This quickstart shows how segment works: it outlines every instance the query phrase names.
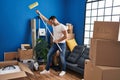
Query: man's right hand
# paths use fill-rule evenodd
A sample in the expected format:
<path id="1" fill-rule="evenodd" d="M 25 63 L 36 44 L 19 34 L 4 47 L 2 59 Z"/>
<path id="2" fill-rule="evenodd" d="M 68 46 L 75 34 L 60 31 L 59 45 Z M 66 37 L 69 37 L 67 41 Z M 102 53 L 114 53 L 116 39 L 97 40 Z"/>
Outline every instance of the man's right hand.
<path id="1" fill-rule="evenodd" d="M 36 10 L 36 12 L 39 16 L 41 14 L 39 10 Z"/>
<path id="2" fill-rule="evenodd" d="M 36 10 L 36 12 L 40 17 L 40 18 L 46 22 L 50 25 L 52 25 L 46 17 L 38 10 Z"/>

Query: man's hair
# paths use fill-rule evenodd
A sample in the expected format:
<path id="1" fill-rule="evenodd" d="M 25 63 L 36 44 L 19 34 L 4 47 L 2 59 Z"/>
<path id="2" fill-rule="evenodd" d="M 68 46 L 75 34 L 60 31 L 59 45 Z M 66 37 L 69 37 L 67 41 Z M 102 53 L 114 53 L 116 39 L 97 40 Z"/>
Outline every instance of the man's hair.
<path id="1" fill-rule="evenodd" d="M 52 16 L 48 19 L 51 20 L 56 19 L 56 17 L 54 16 Z"/>

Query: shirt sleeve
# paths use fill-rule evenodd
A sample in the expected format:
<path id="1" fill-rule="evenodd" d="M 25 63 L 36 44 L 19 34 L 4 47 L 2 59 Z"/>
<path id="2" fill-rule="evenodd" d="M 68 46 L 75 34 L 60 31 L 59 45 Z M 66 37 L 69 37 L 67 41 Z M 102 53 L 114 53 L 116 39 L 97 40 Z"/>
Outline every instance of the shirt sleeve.
<path id="1" fill-rule="evenodd" d="M 67 26 L 66 26 L 62 24 L 61 25 L 61 30 L 63 31 L 67 30 Z"/>

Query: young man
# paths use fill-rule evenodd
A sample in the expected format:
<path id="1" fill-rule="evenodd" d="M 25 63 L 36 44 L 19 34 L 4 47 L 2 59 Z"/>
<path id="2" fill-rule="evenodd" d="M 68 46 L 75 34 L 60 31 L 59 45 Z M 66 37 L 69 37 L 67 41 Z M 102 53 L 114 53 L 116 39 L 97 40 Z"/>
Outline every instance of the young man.
<path id="1" fill-rule="evenodd" d="M 39 10 L 36 10 L 36 12 L 40 17 L 41 18 L 46 22 L 53 27 L 53 36 L 54 36 L 53 40 L 53 44 L 48 53 L 47 58 L 47 62 L 45 70 L 44 70 L 41 72 L 39 73 L 42 74 L 50 73 L 50 71 L 49 70 L 52 59 L 52 57 L 56 52 L 58 49 L 60 52 L 60 57 L 62 65 L 62 70 L 60 74 L 59 75 L 59 76 L 63 76 L 66 72 L 65 73 L 66 69 L 66 65 L 65 56 L 66 45 L 65 41 L 67 38 L 67 30 L 66 26 L 62 24 L 57 20 L 55 16 L 52 16 L 48 19 L 39 12 Z M 59 50 L 59 49 L 57 45 L 58 44 L 59 45 L 62 50 L 63 51 Z"/>

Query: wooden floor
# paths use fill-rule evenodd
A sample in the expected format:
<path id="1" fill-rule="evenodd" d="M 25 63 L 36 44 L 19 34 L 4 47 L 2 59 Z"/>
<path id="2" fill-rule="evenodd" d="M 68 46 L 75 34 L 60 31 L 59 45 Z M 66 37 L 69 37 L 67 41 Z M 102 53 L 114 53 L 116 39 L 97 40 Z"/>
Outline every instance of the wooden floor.
<path id="1" fill-rule="evenodd" d="M 81 80 L 82 78 L 80 74 L 72 71 L 71 70 L 67 70 L 67 73 L 63 76 L 61 77 L 57 75 L 61 72 L 60 71 L 56 71 L 52 69 L 50 70 L 50 74 L 46 74 L 42 75 L 44 74 L 40 75 L 40 71 L 37 71 L 33 73 L 36 75 L 33 76 L 28 74 L 28 77 L 27 78 L 23 78 L 15 79 L 13 80 Z"/>

